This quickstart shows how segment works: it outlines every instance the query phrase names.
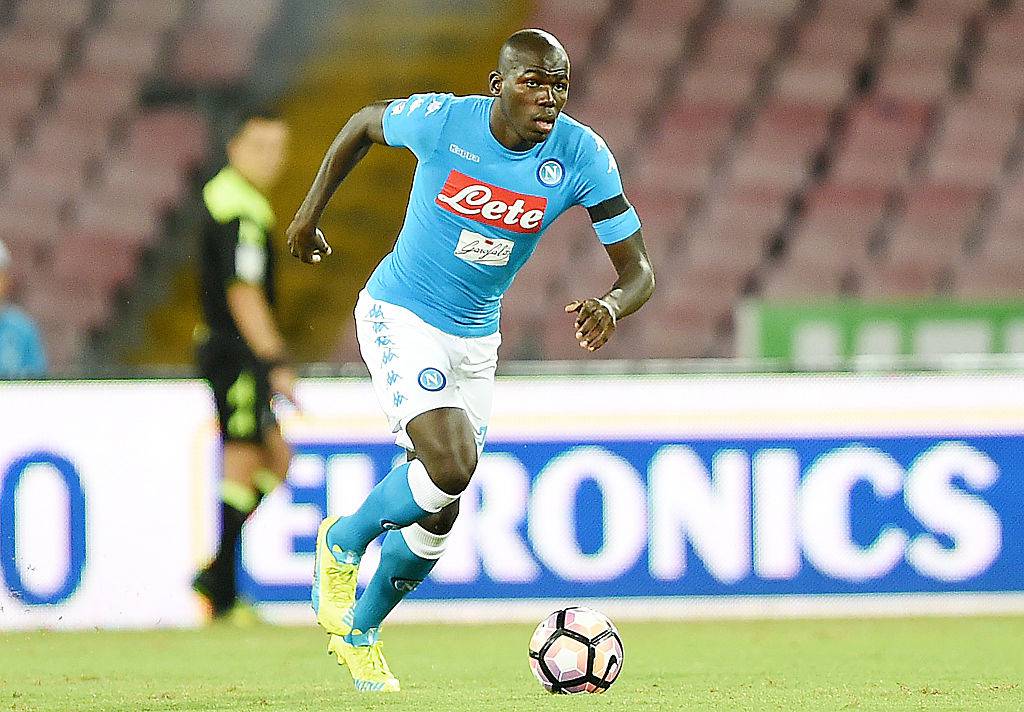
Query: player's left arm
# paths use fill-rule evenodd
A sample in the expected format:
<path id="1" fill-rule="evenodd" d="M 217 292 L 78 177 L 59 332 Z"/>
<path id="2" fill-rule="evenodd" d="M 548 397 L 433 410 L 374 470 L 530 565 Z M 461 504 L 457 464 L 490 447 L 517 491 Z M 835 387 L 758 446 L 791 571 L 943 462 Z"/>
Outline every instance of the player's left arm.
<path id="1" fill-rule="evenodd" d="M 634 233 L 625 239 L 604 245 L 618 276 L 612 288 L 601 297 L 574 301 L 564 307 L 566 312 L 576 312 L 575 336 L 583 349 L 595 351 L 603 346 L 612 335 L 618 320 L 638 310 L 653 294 L 655 283 L 654 272 L 647 253 L 641 230 L 637 229 Z"/>
<path id="2" fill-rule="evenodd" d="M 612 288 L 601 297 L 573 301 L 564 308 L 566 312 L 576 312 L 575 336 L 581 347 L 592 352 L 602 347 L 613 333 L 618 320 L 638 310 L 653 294 L 655 283 L 654 273 L 643 241 L 640 218 L 624 194 L 617 163 L 606 143 L 597 134 L 590 132 L 594 143 L 583 142 L 590 152 L 582 166 L 577 202 L 588 210 L 597 237 L 605 247 L 618 276 Z"/>

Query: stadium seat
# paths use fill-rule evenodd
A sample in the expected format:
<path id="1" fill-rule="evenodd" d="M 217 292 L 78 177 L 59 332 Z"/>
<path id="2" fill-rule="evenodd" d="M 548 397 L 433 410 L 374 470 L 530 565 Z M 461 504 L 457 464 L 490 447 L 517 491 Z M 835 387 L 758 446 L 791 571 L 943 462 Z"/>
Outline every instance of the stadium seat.
<path id="1" fill-rule="evenodd" d="M 898 238 L 930 244 L 937 248 L 942 245 L 961 244 L 970 220 L 974 215 L 981 196 L 979 191 L 956 184 L 922 182 L 915 185 L 906 196 L 904 209 L 894 235 Z"/>
<path id="2" fill-rule="evenodd" d="M 547 30 L 559 38 L 571 56 L 581 56 L 587 52 L 591 37 L 598 24 L 608 11 L 611 4 L 610 0 L 598 0 L 582 3 L 569 0 L 553 0 L 551 1 L 538 3 L 531 20 L 537 27 Z"/>
<path id="3" fill-rule="evenodd" d="M 96 125 L 101 129 L 108 126 L 113 118 L 128 111 L 136 103 L 139 86 L 134 77 L 117 72 L 85 72 L 69 77 L 63 84 L 58 99 L 61 110 L 78 117 L 85 123 Z"/>
<path id="4" fill-rule="evenodd" d="M 179 39 L 172 62 L 172 72 L 179 80 L 208 85 L 218 85 L 239 81 L 245 77 L 255 58 L 258 43 L 268 25 L 279 12 L 281 0 L 206 0 Z"/>
<path id="5" fill-rule="evenodd" d="M 857 107 L 848 121 L 848 126 L 830 175 L 837 183 L 851 183 L 893 185 L 905 177 L 911 155 L 923 135 L 927 111 L 918 105 L 871 101 Z"/>
<path id="6" fill-rule="evenodd" d="M 55 71 L 62 61 L 65 50 L 64 41 L 60 34 L 40 28 L 24 27 L 16 25 L 0 35 L 0 70 L 7 76 L 21 75 L 39 79 Z"/>
<path id="7" fill-rule="evenodd" d="M 122 196 L 128 201 L 156 210 L 168 207 L 178 201 L 184 193 L 185 183 L 181 170 L 175 165 L 149 161 L 132 154 L 122 154 L 107 161 L 103 167 L 97 188 L 97 192 L 111 197 Z"/>
<path id="8" fill-rule="evenodd" d="M 959 265 L 955 275 L 955 295 L 963 299 L 1001 301 L 1017 300 L 1024 291 L 1024 264 L 1010 264 L 1003 262 L 969 262 Z"/>
<path id="9" fill-rule="evenodd" d="M 702 65 L 724 74 L 730 71 L 751 72 L 774 50 L 775 40 L 773 23 L 756 17 L 731 15 L 720 19 L 712 28 L 705 40 L 705 47 L 701 57 Z"/>
<path id="10" fill-rule="evenodd" d="M 781 104 L 772 101 L 760 114 L 752 130 L 740 148 L 732 169 L 733 185 L 764 184 L 775 186 L 779 193 L 788 193 L 808 176 L 812 153 L 821 146 L 826 134 L 829 112 L 821 105 Z"/>
<path id="11" fill-rule="evenodd" d="M 106 293 L 125 283 L 133 276 L 138 255 L 132 244 L 127 244 L 122 240 L 104 233 L 73 232 L 52 255 L 52 272 L 57 279 L 70 283 L 78 279 L 91 288 Z"/>
<path id="12" fill-rule="evenodd" d="M 90 0 L 22 0 L 16 7 L 15 21 L 19 28 L 30 28 L 35 31 L 50 33 L 58 35 L 83 27 L 92 15 L 94 3 Z"/>
<path id="13" fill-rule="evenodd" d="M 41 96 L 42 83 L 34 79 L 24 80 L 16 80 L 12 79 L 4 82 L 4 100 L 0 104 L 0 123 L 5 125 L 12 126 L 20 119 L 38 107 Z"/>
<path id="14" fill-rule="evenodd" d="M 104 233 L 120 237 L 128 244 L 138 244 L 152 241 L 156 236 L 158 225 L 158 217 L 151 208 L 130 203 L 128 196 L 98 194 L 82 194 L 77 202 L 75 225 L 81 231 Z"/>
<path id="15" fill-rule="evenodd" d="M 988 186 L 997 180 L 1011 140 L 1017 129 L 1017 117 L 1000 103 L 991 102 L 972 96 L 948 107 L 934 146 L 929 157 L 926 173 L 931 179 L 978 188 Z"/>
<path id="16" fill-rule="evenodd" d="M 89 36 L 84 45 L 81 67 L 84 71 L 122 74 L 133 77 L 143 76 L 154 70 L 161 47 L 161 37 L 159 33 L 145 28 L 138 30 L 118 28 L 116 29 L 101 29 Z"/>
<path id="17" fill-rule="evenodd" d="M 77 115 L 60 107 L 37 124 L 33 140 L 31 144 L 31 150 L 38 153 L 60 158 L 66 161 L 80 164 L 89 158 L 104 154 L 110 141 L 110 126 L 105 124 L 87 125 Z"/>
<path id="18" fill-rule="evenodd" d="M 137 117 L 130 128 L 127 146 L 130 153 L 138 157 L 142 162 L 174 165 L 180 169 L 193 164 L 206 154 L 208 147 L 207 127 L 204 118 L 196 111 L 180 109 L 163 109 L 144 112 Z"/>
<path id="19" fill-rule="evenodd" d="M 48 199 L 58 204 L 74 195 L 79 189 L 81 185 L 84 160 L 78 160 L 73 156 L 63 158 L 58 155 L 40 152 L 36 152 L 16 162 L 11 168 L 6 189 L 13 195 L 36 195 L 41 200 Z"/>
<path id="20" fill-rule="evenodd" d="M 860 296 L 868 300 L 902 299 L 911 298 L 917 299 L 934 297 L 943 293 L 940 287 L 945 265 L 936 265 L 934 260 L 925 258 L 921 260 L 901 259 L 896 262 L 886 262 L 872 269 L 865 271 L 862 276 Z"/>
<path id="21" fill-rule="evenodd" d="M 185 3 L 180 0 L 114 0 L 110 7 L 106 23 L 109 28 L 125 31 L 132 31 L 147 30 L 157 32 L 162 32 L 171 28 L 181 19 Z"/>

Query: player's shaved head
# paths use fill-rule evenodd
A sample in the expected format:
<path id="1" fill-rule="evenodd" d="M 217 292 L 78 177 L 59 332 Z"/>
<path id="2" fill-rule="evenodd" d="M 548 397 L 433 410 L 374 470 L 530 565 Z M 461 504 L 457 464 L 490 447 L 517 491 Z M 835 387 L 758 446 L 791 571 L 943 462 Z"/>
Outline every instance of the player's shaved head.
<path id="1" fill-rule="evenodd" d="M 502 44 L 498 57 L 498 68 L 489 74 L 489 91 L 497 99 L 492 106 L 490 121 L 492 132 L 506 147 L 516 150 L 524 150 L 546 139 L 551 132 L 568 96 L 570 67 L 568 57 L 560 42 L 548 32 L 537 29 L 524 29 L 513 34 Z"/>
<path id="2" fill-rule="evenodd" d="M 526 66 L 538 66 L 550 72 L 561 71 L 568 73 L 569 67 L 568 55 L 558 39 L 546 31 L 538 29 L 524 29 L 512 34 L 501 46 L 498 57 L 498 72 L 505 74 Z"/>

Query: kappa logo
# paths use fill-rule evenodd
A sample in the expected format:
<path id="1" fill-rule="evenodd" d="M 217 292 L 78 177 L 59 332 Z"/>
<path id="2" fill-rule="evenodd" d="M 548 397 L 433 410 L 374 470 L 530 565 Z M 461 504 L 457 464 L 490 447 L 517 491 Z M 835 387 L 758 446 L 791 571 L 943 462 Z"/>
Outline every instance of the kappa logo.
<path id="1" fill-rule="evenodd" d="M 545 161 L 539 166 L 537 174 L 538 180 L 544 185 L 548 187 L 554 187 L 558 185 L 562 182 L 564 175 L 564 170 L 562 165 L 558 160 L 550 159 Z"/>
<path id="2" fill-rule="evenodd" d="M 462 158 L 476 163 L 480 163 L 481 158 L 477 155 L 463 148 L 452 142 L 449 147 L 450 152 Z"/>
<path id="3" fill-rule="evenodd" d="M 449 212 L 485 225 L 520 233 L 540 233 L 548 200 L 544 197 L 518 193 L 476 179 L 453 169 L 449 174 L 441 191 L 434 199 L 437 205 Z"/>
<path id="4" fill-rule="evenodd" d="M 436 392 L 442 390 L 446 384 L 446 377 L 438 368 L 429 367 L 423 369 L 418 376 L 418 383 L 423 389 L 432 392 Z"/>

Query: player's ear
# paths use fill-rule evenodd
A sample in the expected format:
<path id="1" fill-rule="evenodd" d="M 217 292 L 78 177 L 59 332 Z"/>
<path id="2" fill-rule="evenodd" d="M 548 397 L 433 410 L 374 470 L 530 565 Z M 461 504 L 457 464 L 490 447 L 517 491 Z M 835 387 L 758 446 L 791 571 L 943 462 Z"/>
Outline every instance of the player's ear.
<path id="1" fill-rule="evenodd" d="M 501 85 L 503 81 L 503 77 L 498 71 L 492 71 L 489 75 L 488 82 L 490 94 L 493 96 L 499 96 L 501 91 Z"/>

